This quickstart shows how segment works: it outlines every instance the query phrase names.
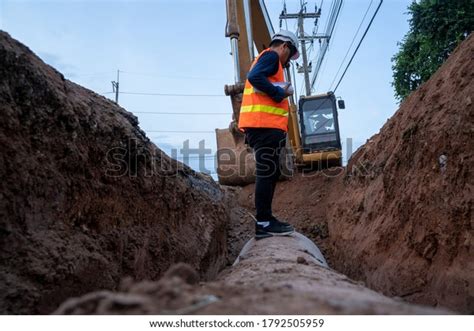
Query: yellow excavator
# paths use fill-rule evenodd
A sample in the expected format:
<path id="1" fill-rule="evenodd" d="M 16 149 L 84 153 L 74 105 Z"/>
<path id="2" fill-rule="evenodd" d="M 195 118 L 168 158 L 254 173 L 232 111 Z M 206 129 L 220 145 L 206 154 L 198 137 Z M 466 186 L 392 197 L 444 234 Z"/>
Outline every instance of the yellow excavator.
<path id="1" fill-rule="evenodd" d="M 227 129 L 216 129 L 217 151 L 217 173 L 220 185 L 242 186 L 254 182 L 255 178 L 255 162 L 252 150 L 245 143 L 245 135 L 237 128 L 245 81 L 252 62 L 256 55 L 253 50 L 260 52 L 269 46 L 274 31 L 263 0 L 226 0 L 227 18 L 226 35 L 230 40 L 234 66 L 234 84 L 224 86 L 225 94 L 230 96 L 233 110 L 232 121 Z M 338 107 L 344 109 L 344 102 L 336 99 L 333 93 L 329 92 L 324 94 L 301 96 L 297 105 L 294 97 L 289 97 L 290 109 L 289 114 L 287 147 L 282 156 L 282 169 L 284 175 L 290 176 L 296 167 L 307 167 L 316 168 L 342 165 L 341 142 L 338 121 Z M 287 81 L 291 82 L 290 72 L 287 67 L 285 75 Z M 305 46 L 305 38 L 303 34 L 299 36 L 303 49 Z M 302 51 L 303 57 L 306 62 L 306 50 Z"/>

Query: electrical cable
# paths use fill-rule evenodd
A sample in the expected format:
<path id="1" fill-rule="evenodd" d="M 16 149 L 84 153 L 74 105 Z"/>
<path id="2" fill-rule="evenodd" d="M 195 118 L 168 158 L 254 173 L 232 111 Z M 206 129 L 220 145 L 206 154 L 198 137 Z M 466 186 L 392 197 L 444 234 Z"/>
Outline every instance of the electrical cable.
<path id="1" fill-rule="evenodd" d="M 332 1 L 331 6 L 331 12 L 325 28 L 325 34 L 327 37 L 327 39 L 323 40 L 321 44 L 319 58 L 318 56 L 317 62 L 315 66 L 311 80 L 311 88 L 313 88 L 315 84 L 317 78 L 329 46 L 329 42 L 333 39 L 333 35 L 334 29 L 337 23 L 337 20 L 340 14 L 342 7 L 344 3 L 343 0 Z"/>
<path id="2" fill-rule="evenodd" d="M 372 5 L 373 1 L 374 0 L 371 0 L 369 5 L 362 19 L 361 23 L 360 23 L 356 32 L 354 35 L 354 36 L 340 65 L 335 75 L 333 80 L 330 85 L 329 89 L 330 91 L 332 87 L 337 78 L 342 67 L 352 47 L 366 17 Z"/>
<path id="3" fill-rule="evenodd" d="M 334 23 L 333 28 L 331 32 L 331 39 L 335 39 L 338 29 L 339 25 L 338 24 L 338 19 L 343 10 L 344 6 L 345 6 L 345 2 L 342 0 L 336 17 Z M 329 46 L 328 44 L 328 50 L 329 48 L 330 44 Z"/>
<path id="4" fill-rule="evenodd" d="M 174 76 L 168 75 L 163 75 L 156 73 L 135 72 L 125 71 L 120 70 L 120 73 L 123 73 L 133 75 L 138 75 L 154 77 L 161 78 L 182 79 L 201 80 L 208 80 L 219 81 L 223 80 L 215 77 L 205 77 L 189 76 L 185 76 L 177 75 L 179 76 L 173 75 Z"/>
<path id="5" fill-rule="evenodd" d="M 107 76 L 111 74 L 111 72 L 95 72 L 97 73 L 92 73 L 78 74 L 74 74 L 74 76 L 79 77 L 86 77 L 103 76 Z"/>
<path id="6" fill-rule="evenodd" d="M 185 94 L 165 93 L 155 93 L 135 92 L 119 92 L 119 94 L 136 95 L 158 96 L 182 97 L 226 97 L 225 95 L 217 94 Z M 110 92 L 113 93 L 115 92 Z"/>
<path id="7" fill-rule="evenodd" d="M 328 31 L 329 23 L 331 20 L 333 13 L 333 8 L 335 4 L 335 1 L 337 0 L 332 0 L 329 11 L 330 13 L 330 15 L 327 20 L 325 26 L 324 31 Z"/>
<path id="8" fill-rule="evenodd" d="M 335 93 L 335 92 L 340 84 L 345 75 L 355 56 L 362 43 L 374 20 L 384 0 L 380 0 L 380 2 L 369 23 L 362 37 L 349 62 L 346 67 L 333 92 Z"/>
<path id="9" fill-rule="evenodd" d="M 146 132 L 157 133 L 215 133 L 215 131 L 201 131 L 183 130 L 145 130 L 147 129 L 143 130 Z"/>
<path id="10" fill-rule="evenodd" d="M 294 85 L 295 95 L 295 100 L 298 100 L 297 84 L 296 77 L 295 68 L 295 64 L 292 62 L 290 62 L 291 67 L 292 69 L 292 73 L 290 73 L 293 77 L 292 81 Z M 288 20 L 285 16 L 285 25 L 287 31 L 288 29 Z M 286 0 L 283 0 L 283 3 L 284 11 L 286 11 Z"/>
<path id="11" fill-rule="evenodd" d="M 331 33 L 330 31 L 329 35 L 332 36 L 337 22 L 337 18 L 338 18 L 342 7 L 344 3 L 342 0 L 341 0 L 334 18 L 334 24 L 332 26 Z"/>
<path id="12" fill-rule="evenodd" d="M 320 70 L 319 70 L 321 74 L 320 75 L 320 76 L 324 76 L 325 70 L 327 66 L 327 58 L 324 58 L 321 65 Z M 318 89 L 321 83 L 321 80 L 318 80 L 314 87 L 315 90 L 319 90 Z"/>
<path id="13" fill-rule="evenodd" d="M 202 159 L 207 160 L 213 160 L 217 158 L 217 156 L 207 155 L 203 156 L 189 156 L 188 158 L 191 160 L 198 160 L 202 158 Z M 182 160 L 186 157 L 180 156 L 176 156 L 172 155 L 172 159 L 173 158 L 176 160 Z M 156 143 L 159 145 L 159 142 Z M 195 154 L 194 152 L 193 154 Z"/>
<path id="14" fill-rule="evenodd" d="M 207 160 L 214 160 L 218 157 L 216 156 L 201 156 L 203 157 L 195 156 L 189 156 L 188 159 L 191 160 L 198 160 L 202 159 Z M 174 159 L 179 160 L 184 160 L 185 158 L 186 157 L 178 156 Z"/>
<path id="15" fill-rule="evenodd" d="M 194 113 L 188 112 L 139 112 L 131 111 L 135 114 L 153 114 L 174 115 L 230 115 L 229 113 L 225 113 L 201 112 Z"/>

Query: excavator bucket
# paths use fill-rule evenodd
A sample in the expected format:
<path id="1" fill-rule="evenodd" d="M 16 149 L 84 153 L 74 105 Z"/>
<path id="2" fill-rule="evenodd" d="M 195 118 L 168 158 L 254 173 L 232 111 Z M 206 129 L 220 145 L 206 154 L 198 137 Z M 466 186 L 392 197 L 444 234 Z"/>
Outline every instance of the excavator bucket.
<path id="1" fill-rule="evenodd" d="M 218 163 L 217 172 L 220 185 L 239 186 L 243 186 L 255 182 L 255 162 L 252 151 L 247 148 L 242 139 L 239 138 L 236 140 L 232 132 L 228 129 L 216 129 L 216 135 L 218 152 L 217 153 Z"/>
<path id="2" fill-rule="evenodd" d="M 252 150 L 245 144 L 245 136 L 237 127 L 240 111 L 244 86 L 243 84 L 237 84 L 235 85 L 225 85 L 225 93 L 231 97 L 233 113 L 232 120 L 228 129 L 216 129 L 217 153 L 217 173 L 220 185 L 241 186 L 255 182 L 255 161 Z"/>

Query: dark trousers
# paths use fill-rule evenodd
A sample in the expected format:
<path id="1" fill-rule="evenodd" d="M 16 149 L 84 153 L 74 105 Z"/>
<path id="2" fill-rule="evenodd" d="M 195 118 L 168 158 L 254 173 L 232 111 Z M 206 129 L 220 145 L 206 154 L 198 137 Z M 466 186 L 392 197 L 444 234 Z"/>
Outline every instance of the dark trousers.
<path id="1" fill-rule="evenodd" d="M 286 133 L 282 130 L 269 128 L 247 128 L 245 131 L 247 142 L 254 150 L 256 162 L 256 174 L 255 197 L 256 217 L 258 221 L 268 221 L 272 216 L 272 202 L 276 184 L 281 174 L 279 162 L 281 151 L 285 146 Z"/>

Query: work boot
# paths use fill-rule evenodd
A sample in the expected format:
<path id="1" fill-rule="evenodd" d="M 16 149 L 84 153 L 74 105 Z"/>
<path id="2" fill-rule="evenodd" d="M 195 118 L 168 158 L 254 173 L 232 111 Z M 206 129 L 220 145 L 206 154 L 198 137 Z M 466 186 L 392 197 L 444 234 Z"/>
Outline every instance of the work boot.
<path id="1" fill-rule="evenodd" d="M 273 235 L 272 234 L 267 232 L 260 226 L 256 223 L 255 238 L 256 240 L 265 239 L 263 238 L 273 237 Z"/>
<path id="2" fill-rule="evenodd" d="M 273 236 L 283 236 L 292 234 L 294 231 L 293 227 L 287 223 L 287 225 L 277 220 L 271 219 L 268 221 L 260 222 L 256 222 L 256 232 L 255 237 L 257 240 Z"/>
<path id="3" fill-rule="evenodd" d="M 282 221 L 273 216 L 272 217 L 271 219 L 275 222 L 281 224 L 283 226 L 291 226 L 291 224 Z"/>

